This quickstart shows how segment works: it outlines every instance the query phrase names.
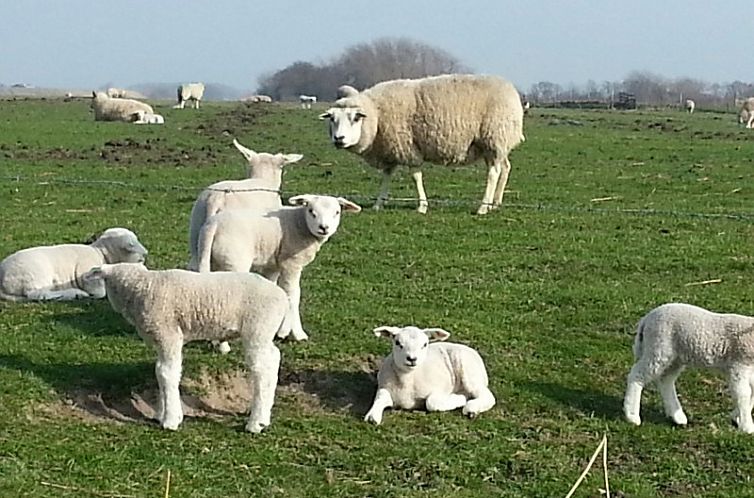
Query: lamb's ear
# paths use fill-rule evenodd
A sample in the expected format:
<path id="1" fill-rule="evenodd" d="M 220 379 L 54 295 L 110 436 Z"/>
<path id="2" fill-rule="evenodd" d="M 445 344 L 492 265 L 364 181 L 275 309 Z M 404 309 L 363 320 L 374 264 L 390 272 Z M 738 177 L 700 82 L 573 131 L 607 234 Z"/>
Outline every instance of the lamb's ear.
<path id="1" fill-rule="evenodd" d="M 254 150 L 249 149 L 242 145 L 234 138 L 233 140 L 233 144 L 241 153 L 245 157 L 247 161 L 252 161 L 257 154 Z"/>
<path id="2" fill-rule="evenodd" d="M 381 326 L 373 329 L 373 333 L 378 337 L 382 337 L 392 339 L 401 329 L 400 327 L 390 326 Z"/>
<path id="3" fill-rule="evenodd" d="M 451 334 L 443 329 L 439 328 L 427 328 L 422 330 L 431 340 L 438 341 L 444 341 L 448 339 Z"/>
<path id="4" fill-rule="evenodd" d="M 92 91 L 92 98 L 96 98 L 96 91 Z"/>
<path id="5" fill-rule="evenodd" d="M 319 118 L 321 120 L 330 119 L 332 116 L 331 112 L 329 111 L 326 112 L 321 114 L 320 113 Z"/>
<path id="6" fill-rule="evenodd" d="M 82 276 L 82 280 L 86 282 L 90 282 L 104 278 L 105 273 L 102 267 L 94 267 L 88 271 Z"/>
<path id="7" fill-rule="evenodd" d="M 289 198 L 288 203 L 291 205 L 302 205 L 306 206 L 312 201 L 314 196 L 305 194 Z"/>
<path id="8" fill-rule="evenodd" d="M 356 213 L 360 212 L 363 209 L 359 205 L 349 200 L 342 197 L 338 197 L 337 200 L 342 207 L 344 211 Z"/>
<path id="9" fill-rule="evenodd" d="M 289 164 L 297 162 L 301 160 L 304 156 L 301 154 L 281 154 L 284 160 L 284 164 Z"/>
<path id="10" fill-rule="evenodd" d="M 367 117 L 367 115 L 363 110 L 359 109 L 360 110 L 357 110 L 355 115 L 357 119 L 362 119 Z"/>

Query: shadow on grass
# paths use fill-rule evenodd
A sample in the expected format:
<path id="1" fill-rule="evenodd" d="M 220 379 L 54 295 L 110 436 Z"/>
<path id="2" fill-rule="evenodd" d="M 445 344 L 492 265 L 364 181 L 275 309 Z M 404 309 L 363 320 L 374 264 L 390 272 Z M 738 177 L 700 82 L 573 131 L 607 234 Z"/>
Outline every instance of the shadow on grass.
<path id="1" fill-rule="evenodd" d="M 100 300 L 62 301 L 58 304 L 64 308 L 52 314 L 39 316 L 41 320 L 79 331 L 94 337 L 113 336 L 137 336 L 135 329 L 126 322 L 121 316 L 111 309 L 108 300 Z"/>
<path id="2" fill-rule="evenodd" d="M 323 405 L 329 409 L 341 411 L 346 411 L 355 416 L 361 417 L 368 411 L 376 390 L 376 381 L 372 375 L 362 371 L 339 371 L 306 369 L 294 372 L 286 370 L 283 365 L 280 373 L 279 386 L 301 391 L 316 398 Z"/>

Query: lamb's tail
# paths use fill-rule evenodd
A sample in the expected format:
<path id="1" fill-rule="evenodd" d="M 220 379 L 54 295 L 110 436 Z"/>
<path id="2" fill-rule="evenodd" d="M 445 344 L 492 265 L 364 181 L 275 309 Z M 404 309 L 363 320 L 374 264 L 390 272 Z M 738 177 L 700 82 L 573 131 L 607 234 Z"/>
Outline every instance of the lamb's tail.
<path id="1" fill-rule="evenodd" d="M 633 351 L 635 359 L 637 360 L 641 357 L 643 352 L 644 336 L 645 318 L 642 318 L 637 326 L 637 331 L 633 347 Z"/>
<path id="2" fill-rule="evenodd" d="M 217 223 L 208 220 L 202 227 L 199 234 L 197 254 L 199 259 L 198 264 L 198 272 L 210 272 L 212 247 L 217 228 Z"/>

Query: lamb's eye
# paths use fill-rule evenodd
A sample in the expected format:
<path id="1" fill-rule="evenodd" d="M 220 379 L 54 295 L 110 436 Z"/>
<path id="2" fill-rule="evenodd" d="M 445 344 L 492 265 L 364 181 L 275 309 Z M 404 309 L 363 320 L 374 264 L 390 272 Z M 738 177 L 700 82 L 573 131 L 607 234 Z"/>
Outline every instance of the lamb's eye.
<path id="1" fill-rule="evenodd" d="M 338 211 L 340 210 L 336 211 L 335 215 L 337 216 L 340 215 L 340 211 Z"/>
<path id="2" fill-rule="evenodd" d="M 398 341 L 395 341 L 395 345 L 400 348 L 403 348 L 402 344 Z"/>
<path id="3" fill-rule="evenodd" d="M 426 348 L 428 345 L 428 343 L 424 343 L 423 346 L 423 348 Z"/>

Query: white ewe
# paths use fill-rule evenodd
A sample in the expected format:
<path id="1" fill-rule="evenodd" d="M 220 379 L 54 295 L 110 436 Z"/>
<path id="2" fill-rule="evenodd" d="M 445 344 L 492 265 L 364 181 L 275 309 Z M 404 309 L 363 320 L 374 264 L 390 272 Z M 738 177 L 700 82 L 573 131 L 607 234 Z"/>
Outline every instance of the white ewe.
<path id="1" fill-rule="evenodd" d="M 185 105 L 187 101 L 193 101 L 193 106 L 195 109 L 199 109 L 199 105 L 205 91 L 205 87 L 203 83 L 188 83 L 177 86 L 177 97 L 178 103 L 173 107 L 176 108 L 184 109 Z"/>
<path id="2" fill-rule="evenodd" d="M 132 99 L 110 98 L 105 92 L 92 92 L 92 106 L 95 116 L 95 121 L 116 121 L 133 122 L 135 114 L 140 111 L 151 114 L 154 113 L 153 108 L 147 104 Z"/>
<path id="3" fill-rule="evenodd" d="M 307 109 L 311 109 L 312 105 L 312 104 L 317 102 L 317 97 L 315 96 L 300 95 L 299 98 L 301 105 L 302 108 Z"/>

